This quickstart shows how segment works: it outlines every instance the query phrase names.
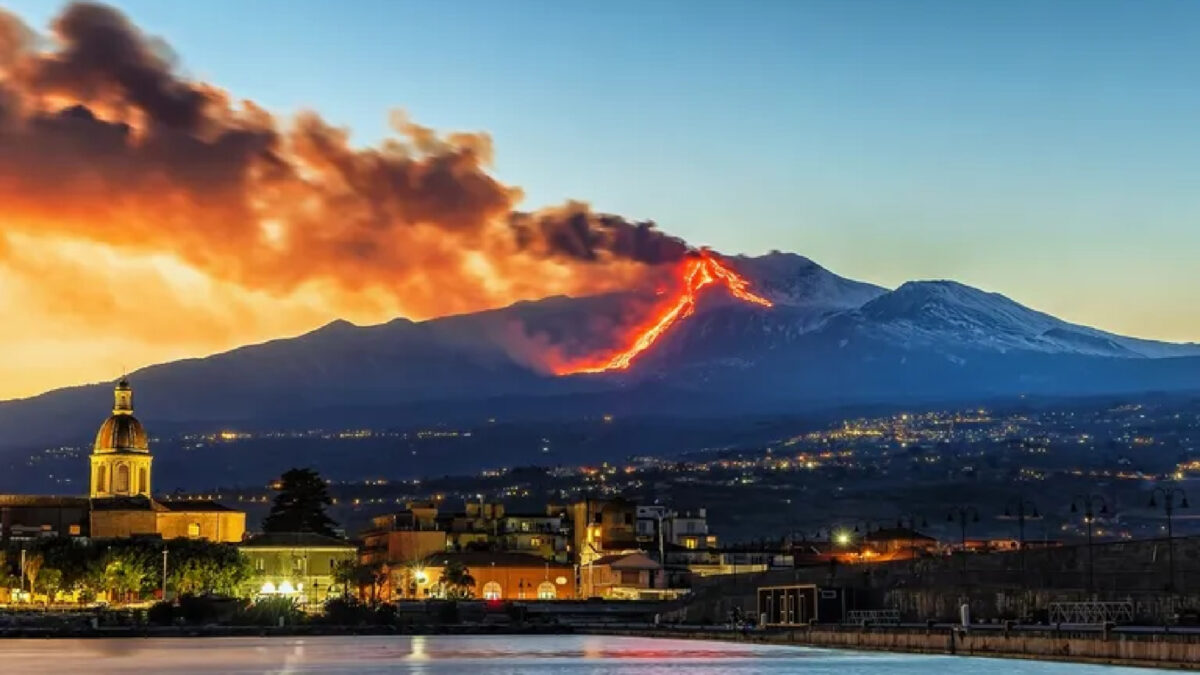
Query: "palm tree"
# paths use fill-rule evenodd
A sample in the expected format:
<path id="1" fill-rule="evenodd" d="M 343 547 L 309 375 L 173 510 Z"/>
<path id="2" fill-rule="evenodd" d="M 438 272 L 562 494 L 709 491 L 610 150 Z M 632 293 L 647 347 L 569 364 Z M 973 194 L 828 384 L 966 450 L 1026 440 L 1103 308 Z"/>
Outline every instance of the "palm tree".
<path id="1" fill-rule="evenodd" d="M 452 599 L 466 599 L 471 597 L 476 582 L 465 565 L 461 562 L 456 560 L 448 563 L 442 573 L 441 582 L 445 589 L 446 597 Z"/>

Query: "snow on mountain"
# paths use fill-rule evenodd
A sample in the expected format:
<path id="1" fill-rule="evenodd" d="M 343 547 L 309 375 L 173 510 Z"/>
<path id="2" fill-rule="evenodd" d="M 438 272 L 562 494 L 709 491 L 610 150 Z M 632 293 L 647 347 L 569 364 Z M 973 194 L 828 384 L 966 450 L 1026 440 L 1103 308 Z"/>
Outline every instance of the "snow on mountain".
<path id="1" fill-rule="evenodd" d="M 851 309 L 860 307 L 867 302 L 887 292 L 885 288 L 844 278 L 829 271 L 806 257 L 790 253 L 774 252 L 756 257 L 737 256 L 729 259 L 739 271 L 751 281 L 753 290 L 779 305 L 833 309 Z"/>
<path id="2" fill-rule="evenodd" d="M 952 281 L 917 281 L 905 283 L 894 291 L 877 297 L 853 313 L 860 330 L 898 342 L 909 348 L 931 347 L 984 349 L 993 351 L 1024 350 L 1046 353 L 1060 353 L 1129 358 L 1156 358 L 1174 356 L 1200 355 L 1200 344 L 1175 344 L 1130 338 L 1067 322 L 1024 306 L 998 293 L 988 292 Z"/>

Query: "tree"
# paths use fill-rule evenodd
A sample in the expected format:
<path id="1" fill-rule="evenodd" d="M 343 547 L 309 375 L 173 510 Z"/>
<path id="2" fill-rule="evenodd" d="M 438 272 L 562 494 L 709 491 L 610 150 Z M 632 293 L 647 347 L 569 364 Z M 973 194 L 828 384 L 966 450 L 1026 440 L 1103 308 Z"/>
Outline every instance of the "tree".
<path id="1" fill-rule="evenodd" d="M 262 524 L 265 532 L 288 533 L 301 532 L 314 533 L 332 537 L 337 536 L 334 530 L 336 523 L 326 514 L 325 509 L 332 501 L 328 494 L 325 481 L 312 469 L 293 468 L 282 475 L 279 491 L 275 498 L 270 512 Z"/>
<path id="2" fill-rule="evenodd" d="M 445 590 L 446 597 L 450 599 L 469 599 L 472 595 L 472 591 L 475 585 L 475 579 L 471 576 L 467 567 L 461 561 L 450 561 L 442 571 L 441 582 Z"/>
<path id="3" fill-rule="evenodd" d="M 35 590 L 45 595 L 47 604 L 54 601 L 59 591 L 62 590 L 63 575 L 61 571 L 57 569 L 49 567 L 43 567 L 37 576 L 37 583 L 34 587 Z"/>
<path id="4" fill-rule="evenodd" d="M 179 539 L 168 544 L 168 588 L 181 595 L 213 593 L 223 595 L 236 595 L 239 587 L 252 575 L 249 560 L 231 545 L 198 540 Z"/>
<path id="5" fill-rule="evenodd" d="M 336 567 L 334 573 L 336 582 L 343 585 L 345 596 L 351 587 L 357 589 L 359 597 L 368 596 L 372 607 L 378 606 L 380 590 L 386 585 L 388 574 L 387 568 L 380 563 L 363 563 L 359 564 L 349 560 L 340 562 Z"/>
<path id="6" fill-rule="evenodd" d="M 44 557 L 40 554 L 34 553 L 26 556 L 24 560 L 24 567 L 23 571 L 25 580 L 28 580 L 30 589 L 34 591 L 37 587 L 37 579 L 44 563 Z"/>
<path id="7" fill-rule="evenodd" d="M 93 561 L 89 574 L 91 587 L 106 590 L 110 595 L 110 599 L 127 600 L 132 596 L 139 595 L 154 589 L 157 571 L 156 558 L 151 549 L 135 542 L 130 542 L 122 545 L 114 545 L 101 557 Z"/>

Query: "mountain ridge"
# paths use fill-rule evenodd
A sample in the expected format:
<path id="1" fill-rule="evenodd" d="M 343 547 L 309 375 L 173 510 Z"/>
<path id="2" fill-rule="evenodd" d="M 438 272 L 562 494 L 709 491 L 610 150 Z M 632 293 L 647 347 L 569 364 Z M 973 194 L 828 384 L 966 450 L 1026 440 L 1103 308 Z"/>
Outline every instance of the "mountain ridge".
<path id="1" fill-rule="evenodd" d="M 638 320 L 655 298 L 633 292 L 581 297 L 550 297 L 485 311 L 416 321 L 401 318 L 364 327 L 339 319 L 299 336 L 239 347 L 222 353 L 149 366 L 130 374 L 138 391 L 139 414 L 157 424 L 202 426 L 255 418 L 265 425 L 303 419 L 309 410 L 374 410 L 376 415 L 345 415 L 389 424 L 389 411 L 443 400 L 446 414 L 489 400 L 529 401 L 526 411 L 513 406 L 515 417 L 586 412 L 585 400 L 601 406 L 648 386 L 679 392 L 702 392 L 718 411 L 726 399 L 730 410 L 802 409 L 820 402 L 951 397 L 1013 392 L 1087 394 L 1130 390 L 1200 388 L 1200 346 L 1130 338 L 1064 321 L 996 294 L 947 280 L 908 282 L 893 290 L 841 277 L 803 256 L 778 252 L 757 257 L 738 256 L 726 259 L 777 305 L 771 310 L 734 301 L 716 290 L 702 297 L 697 311 L 624 372 L 555 378 L 544 363 L 550 353 L 565 358 L 620 346 L 616 327 Z M 64 388 L 0 404 L 0 448 L 87 438 L 108 408 L 109 385 L 103 383 Z"/>

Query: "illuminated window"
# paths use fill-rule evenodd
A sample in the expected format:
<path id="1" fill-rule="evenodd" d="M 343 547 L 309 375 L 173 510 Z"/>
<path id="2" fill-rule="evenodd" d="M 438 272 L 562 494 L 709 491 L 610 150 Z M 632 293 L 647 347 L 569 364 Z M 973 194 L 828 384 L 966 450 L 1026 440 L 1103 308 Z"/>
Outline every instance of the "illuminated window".
<path id="1" fill-rule="evenodd" d="M 138 474 L 138 493 L 148 493 L 148 470 L 144 467 L 140 467 Z"/>
<path id="2" fill-rule="evenodd" d="M 303 571 L 305 568 L 305 559 L 300 557 L 296 557 L 298 558 L 294 558 L 294 568 L 299 571 Z"/>
<path id="3" fill-rule="evenodd" d="M 543 600 L 551 600 L 557 598 L 556 590 L 553 583 L 546 581 L 540 584 L 537 589 L 537 598 Z"/>
<path id="4" fill-rule="evenodd" d="M 187 529 L 187 536 L 194 538 L 200 536 L 200 524 L 197 522 L 193 522 L 188 524 Z"/>
<path id="5" fill-rule="evenodd" d="M 531 537 L 530 540 L 530 546 L 533 548 L 539 548 L 542 544 L 540 537 Z"/>
<path id="6" fill-rule="evenodd" d="M 688 537 L 684 539 L 685 548 L 690 549 L 697 549 L 697 542 L 696 538 L 692 537 Z"/>
<path id="7" fill-rule="evenodd" d="M 485 584 L 483 588 L 483 598 L 486 600 L 499 600 L 502 596 L 502 588 L 497 582 L 491 581 Z"/>
<path id="8" fill-rule="evenodd" d="M 255 558 L 255 569 L 260 572 L 265 571 L 265 559 L 261 558 Z"/>
<path id="9" fill-rule="evenodd" d="M 102 493 L 108 491 L 107 478 L 107 470 L 106 466 L 102 465 L 97 467 L 96 482 L 96 491 Z"/>
<path id="10" fill-rule="evenodd" d="M 77 536 L 81 534 L 81 526 L 78 524 L 73 524 L 69 526 L 69 534 L 73 536 Z"/>

